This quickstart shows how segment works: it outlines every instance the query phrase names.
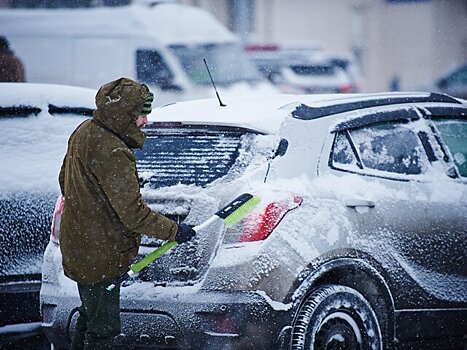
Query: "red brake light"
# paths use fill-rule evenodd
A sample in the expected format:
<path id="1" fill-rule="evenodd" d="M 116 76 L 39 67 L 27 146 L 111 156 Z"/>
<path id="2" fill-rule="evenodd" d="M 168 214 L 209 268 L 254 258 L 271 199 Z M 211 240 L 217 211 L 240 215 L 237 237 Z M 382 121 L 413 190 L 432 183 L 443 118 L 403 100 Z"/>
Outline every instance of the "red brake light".
<path id="1" fill-rule="evenodd" d="M 340 87 L 340 93 L 351 93 L 353 90 L 352 85 L 348 84 L 346 85 L 344 85 Z"/>
<path id="2" fill-rule="evenodd" d="M 245 218 L 242 232 L 239 239 L 240 242 L 250 242 L 264 240 L 270 235 L 287 213 L 301 205 L 303 199 L 298 196 L 294 196 L 289 200 L 285 200 L 278 202 L 269 203 L 264 209 L 263 213 L 250 215 Z"/>
<path id="3" fill-rule="evenodd" d="M 248 44 L 244 46 L 244 50 L 247 51 L 278 51 L 280 47 L 278 45 L 274 44 Z"/>
<path id="4" fill-rule="evenodd" d="M 63 211 L 64 205 L 64 197 L 60 195 L 57 199 L 56 203 L 54 208 L 53 217 L 51 228 L 51 239 L 55 244 L 59 244 L 60 226 L 61 216 Z"/>

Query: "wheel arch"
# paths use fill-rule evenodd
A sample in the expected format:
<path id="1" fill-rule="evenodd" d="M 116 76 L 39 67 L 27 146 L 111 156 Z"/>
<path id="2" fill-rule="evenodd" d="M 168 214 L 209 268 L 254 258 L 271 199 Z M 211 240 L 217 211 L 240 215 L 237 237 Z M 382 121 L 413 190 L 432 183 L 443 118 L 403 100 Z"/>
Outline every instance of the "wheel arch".
<path id="1" fill-rule="evenodd" d="M 295 310 L 292 315 L 292 324 L 293 324 L 301 305 L 308 295 L 321 286 L 332 284 L 347 286 L 357 291 L 365 297 L 375 311 L 380 322 L 384 322 L 382 326 L 390 344 L 393 340 L 395 335 L 394 301 L 389 287 L 381 272 L 367 261 L 359 257 L 341 257 L 324 262 L 317 267 L 315 266 L 309 268 L 301 274 L 301 281 L 291 293 L 291 297 Z"/>

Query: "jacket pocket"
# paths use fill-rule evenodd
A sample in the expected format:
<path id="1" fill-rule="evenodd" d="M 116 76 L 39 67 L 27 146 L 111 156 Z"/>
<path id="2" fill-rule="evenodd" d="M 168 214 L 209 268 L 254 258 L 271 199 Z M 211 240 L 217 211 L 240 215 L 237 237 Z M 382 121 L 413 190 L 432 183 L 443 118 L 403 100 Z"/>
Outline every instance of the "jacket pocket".
<path id="1" fill-rule="evenodd" d="M 120 253 L 119 265 L 119 269 L 120 268 L 128 269 L 132 262 L 132 260 L 128 254 L 129 253 Z"/>
<path id="2" fill-rule="evenodd" d="M 137 255 L 138 248 L 134 246 L 120 253 L 119 268 L 123 268 L 127 269 L 133 262 L 135 258 Z"/>

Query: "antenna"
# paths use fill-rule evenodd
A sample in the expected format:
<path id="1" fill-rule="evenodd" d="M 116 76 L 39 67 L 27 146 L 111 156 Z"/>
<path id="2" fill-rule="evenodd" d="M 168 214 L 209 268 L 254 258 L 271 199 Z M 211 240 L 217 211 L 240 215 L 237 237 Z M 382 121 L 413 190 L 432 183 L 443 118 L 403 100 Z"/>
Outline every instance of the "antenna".
<path id="1" fill-rule="evenodd" d="M 207 69 L 209 76 L 215 91 L 217 97 L 220 105 L 221 107 L 225 107 L 226 105 L 222 103 L 222 102 L 219 95 L 215 85 L 212 77 L 208 66 L 206 61 L 207 60 L 203 58 L 203 60 Z"/>

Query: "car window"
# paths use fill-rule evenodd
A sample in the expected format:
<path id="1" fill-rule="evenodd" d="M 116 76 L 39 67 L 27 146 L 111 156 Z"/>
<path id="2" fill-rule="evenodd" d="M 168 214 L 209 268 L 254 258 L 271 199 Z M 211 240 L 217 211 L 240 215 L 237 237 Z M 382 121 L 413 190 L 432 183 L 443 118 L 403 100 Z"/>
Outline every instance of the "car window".
<path id="1" fill-rule="evenodd" d="M 383 123 L 360 129 L 350 131 L 350 135 L 360 155 L 364 167 L 381 171 L 403 174 L 420 174 L 426 171 L 424 164 L 427 164 L 428 160 L 424 152 L 423 147 L 419 138 L 408 126 L 401 123 L 397 124 L 393 123 Z"/>
<path id="2" fill-rule="evenodd" d="M 267 155 L 272 154 L 271 144 L 261 144 L 262 137 L 257 134 L 233 128 L 226 128 L 219 130 L 215 128 L 163 128 L 159 129 L 148 126 L 145 130 L 147 137 L 143 148 L 135 151 L 136 161 L 141 183 L 152 188 L 159 188 L 182 184 L 186 185 L 205 186 L 220 178 L 231 176 L 238 176 L 250 163 L 254 156 L 265 160 Z"/>
<path id="3" fill-rule="evenodd" d="M 357 169 L 361 167 L 353 150 L 351 146 L 350 142 L 348 138 L 344 132 L 339 132 L 336 136 L 332 153 L 332 161 L 334 164 L 338 164 L 340 168 L 345 169 L 351 170 L 353 169 Z"/>
<path id="4" fill-rule="evenodd" d="M 173 79 L 173 75 L 166 63 L 162 57 L 157 51 L 151 50 L 137 50 L 136 55 L 136 63 L 137 77 L 140 82 L 158 86 L 171 83 Z"/>
<path id="5" fill-rule="evenodd" d="M 240 143 L 240 136 L 236 135 L 229 136 L 219 135 L 188 135 L 184 134 L 162 135 L 149 135 L 142 150 L 135 150 L 138 168 L 143 175 L 147 173 L 156 174 L 158 176 L 149 176 L 149 183 L 153 186 L 161 187 L 179 184 L 186 184 L 205 185 L 226 174 L 233 164 L 237 156 Z"/>
<path id="6" fill-rule="evenodd" d="M 453 161 L 462 177 L 467 177 L 467 121 L 459 119 L 434 118 L 433 121 L 444 143 L 452 155 Z"/>
<path id="7" fill-rule="evenodd" d="M 428 158 L 425 152 L 422 144 L 416 132 L 411 128 L 409 123 L 397 122 L 385 122 L 363 127 L 340 131 L 336 136 L 331 157 L 332 161 L 332 166 L 338 169 L 355 171 L 370 170 L 374 174 L 373 170 L 379 172 L 409 175 L 416 175 L 424 173 L 427 171 Z M 348 131 L 348 137 L 344 134 Z"/>

